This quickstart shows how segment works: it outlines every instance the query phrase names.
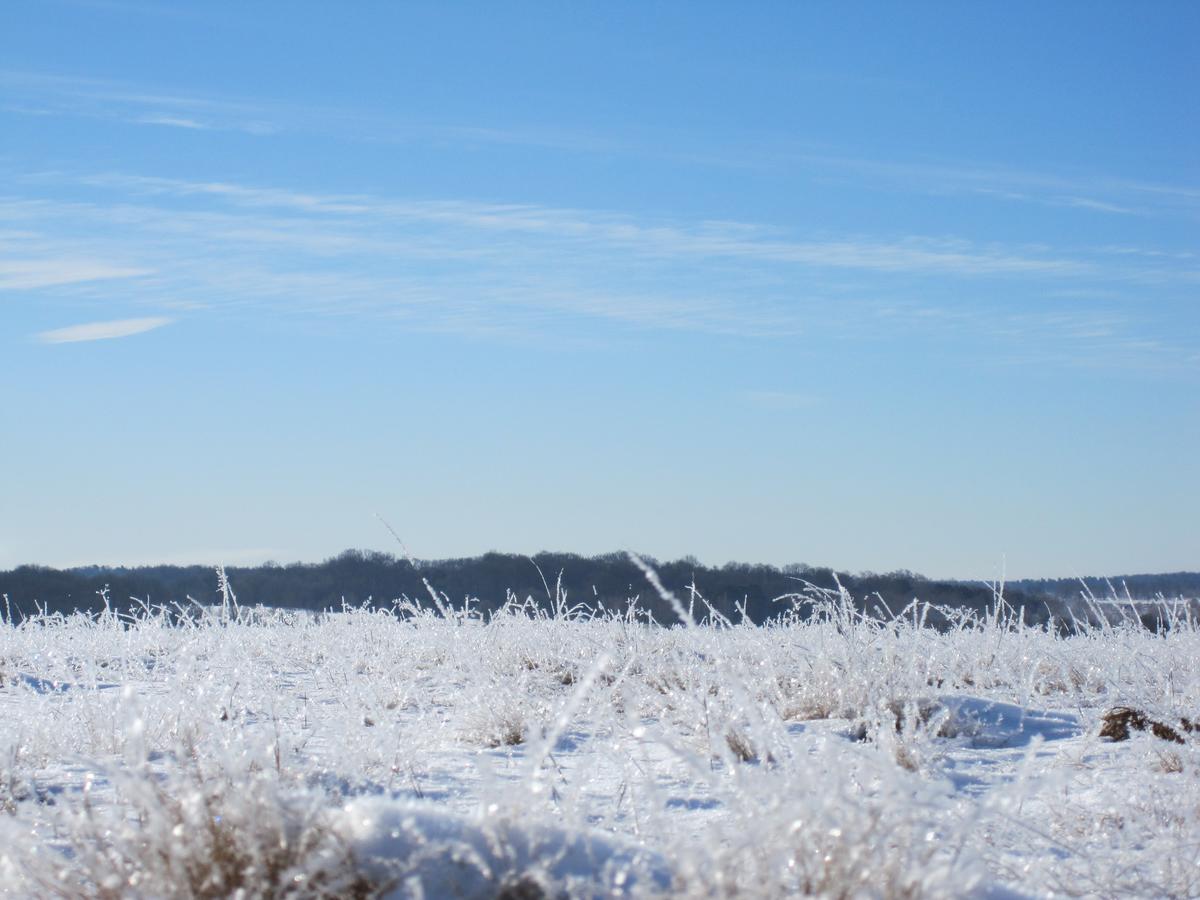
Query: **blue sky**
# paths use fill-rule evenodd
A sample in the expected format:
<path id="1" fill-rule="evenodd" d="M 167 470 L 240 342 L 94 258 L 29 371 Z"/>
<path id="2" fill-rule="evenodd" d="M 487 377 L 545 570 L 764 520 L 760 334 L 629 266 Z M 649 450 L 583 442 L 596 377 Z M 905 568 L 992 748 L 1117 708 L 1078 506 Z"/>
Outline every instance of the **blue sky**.
<path id="1" fill-rule="evenodd" d="M 1193 4 L 338 4 L 18 0 L 5 6 L 0 34 L 0 397 L 4 410 L 0 565 L 318 560 L 348 547 L 395 549 L 375 514 L 385 517 L 419 558 L 549 549 L 820 565 L 956 577 L 1068 575 L 1200 568 L 1200 56 L 1200 8 Z"/>

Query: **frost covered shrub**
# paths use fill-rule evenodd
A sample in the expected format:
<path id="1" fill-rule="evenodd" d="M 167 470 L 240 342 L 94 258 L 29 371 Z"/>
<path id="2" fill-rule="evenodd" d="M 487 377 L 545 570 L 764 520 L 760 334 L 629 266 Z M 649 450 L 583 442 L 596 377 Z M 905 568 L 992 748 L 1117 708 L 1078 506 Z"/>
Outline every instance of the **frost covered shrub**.
<path id="1" fill-rule="evenodd" d="M 327 799 L 316 792 L 303 790 L 256 764 L 223 767 L 192 760 L 159 776 L 147 770 L 110 772 L 109 799 L 92 799 L 93 783 L 87 784 L 82 804 L 59 815 L 55 823 L 65 837 L 70 853 L 55 866 L 26 867 L 26 882 L 55 895 L 101 898 L 197 898 L 368 897 L 376 888 L 359 872 L 352 854 L 333 829 Z"/>
<path id="2" fill-rule="evenodd" d="M 708 832 L 701 848 L 681 853 L 678 871 L 680 891 L 693 896 L 766 896 L 877 897 L 898 898 L 966 896 L 984 881 L 986 873 L 977 855 L 946 839 L 945 792 L 883 769 L 870 773 L 868 768 L 859 773 L 863 778 L 833 781 L 817 771 L 811 779 L 798 772 L 759 788 L 765 793 L 754 802 L 730 802 L 730 814 Z"/>
<path id="3" fill-rule="evenodd" d="M 1192 743 L 1180 748 L 1147 734 L 1121 745 L 1121 753 L 1106 745 L 1069 765 L 1045 767 L 1017 789 L 999 793 L 994 804 L 997 815 L 988 825 L 988 865 L 993 872 L 1038 890 L 1072 896 L 1200 897 L 1200 868 L 1195 837 L 1200 833 L 1200 745 Z"/>

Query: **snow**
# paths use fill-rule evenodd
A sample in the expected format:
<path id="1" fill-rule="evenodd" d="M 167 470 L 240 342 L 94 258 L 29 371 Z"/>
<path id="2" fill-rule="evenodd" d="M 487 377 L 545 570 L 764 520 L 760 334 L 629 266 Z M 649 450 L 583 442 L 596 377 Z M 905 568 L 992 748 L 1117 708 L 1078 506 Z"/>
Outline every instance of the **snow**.
<path id="1" fill-rule="evenodd" d="M 937 706 L 947 711 L 953 730 L 969 737 L 969 746 L 999 748 L 1025 747 L 1035 741 L 1061 740 L 1079 736 L 1082 730 L 1077 714 L 1029 709 L 1010 703 L 969 696 L 947 696 L 939 698 Z"/>
<path id="2" fill-rule="evenodd" d="M 659 855 L 635 845 L 626 845 L 602 834 L 535 823 L 529 824 L 496 815 L 462 816 L 447 813 L 429 804 L 375 797 L 356 800 L 343 808 L 335 826 L 365 864 L 374 881 L 396 885 L 387 896 L 406 897 L 418 886 L 429 897 L 494 898 L 498 887 L 513 886 L 525 881 L 540 885 L 554 885 L 576 897 L 607 897 L 669 891 L 672 876 L 665 860 Z"/>
<path id="3" fill-rule="evenodd" d="M 846 597 L 826 596 L 811 620 L 788 614 L 769 626 L 692 623 L 683 628 L 648 624 L 636 614 L 548 617 L 516 604 L 489 620 L 401 604 L 391 611 L 348 610 L 314 619 L 269 613 L 69 617 L 0 624 L 0 811 L 0 886 L 12 896 L 241 896 L 539 897 L 783 895 L 977 897 L 1200 896 L 1200 735 L 1178 745 L 1142 732 L 1119 744 L 1098 737 L 1104 712 L 1128 704 L 1167 722 L 1200 714 L 1200 630 L 1187 620 L 1158 635 L 1131 621 L 1084 626 L 1071 635 L 1028 627 L 1011 611 L 942 631 L 921 627 L 917 606 L 887 623 L 860 617 Z"/>

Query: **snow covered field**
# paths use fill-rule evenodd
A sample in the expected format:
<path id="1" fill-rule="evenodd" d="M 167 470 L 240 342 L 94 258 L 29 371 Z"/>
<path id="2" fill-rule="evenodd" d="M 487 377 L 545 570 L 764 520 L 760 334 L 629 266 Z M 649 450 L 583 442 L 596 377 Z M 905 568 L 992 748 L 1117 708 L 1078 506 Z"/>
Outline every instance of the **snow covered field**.
<path id="1" fill-rule="evenodd" d="M 650 626 L 634 611 L 595 617 L 573 614 L 562 597 L 554 617 L 515 603 L 491 620 L 404 603 L 387 612 L 351 610 L 314 619 L 284 613 L 196 610 L 192 615 L 45 619 L 0 625 L 0 883 L 13 896 L 164 897 L 272 896 L 537 897 L 818 895 L 847 897 L 1200 896 L 1200 737 L 1183 724 L 1200 717 L 1200 628 L 1185 617 L 1157 636 L 1134 624 L 1104 624 L 1067 636 L 1024 626 L 1016 612 L 949 623 L 916 603 L 887 623 L 860 617 L 845 597 L 826 595 L 781 602 L 781 621 L 764 628 L 710 620 L 701 599 L 682 594 L 680 624 Z M 1174 728 L 1175 740 L 1134 728 L 1124 742 L 1100 737 L 1104 714 L 1128 706 Z"/>

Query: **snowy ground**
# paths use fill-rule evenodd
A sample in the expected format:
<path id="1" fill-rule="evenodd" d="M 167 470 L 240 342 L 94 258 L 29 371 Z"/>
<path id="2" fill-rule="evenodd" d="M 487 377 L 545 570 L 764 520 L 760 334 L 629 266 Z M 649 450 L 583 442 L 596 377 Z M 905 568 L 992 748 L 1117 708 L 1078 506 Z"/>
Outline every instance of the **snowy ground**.
<path id="1" fill-rule="evenodd" d="M 514 606 L 490 621 L 404 607 L 392 612 L 349 611 L 320 618 L 200 612 L 182 624 L 150 612 L 133 620 L 81 617 L 0 624 L 0 886 L 16 896 L 300 896 L 494 897 L 814 894 L 829 896 L 1200 896 L 1200 735 L 1182 731 L 1181 718 L 1200 719 L 1200 629 L 1185 620 L 1159 636 L 1132 625 L 1103 625 L 1067 637 L 1023 626 L 1015 613 L 934 631 L 916 604 L 889 623 L 861 619 L 843 598 L 825 597 L 807 622 L 793 615 L 765 628 L 710 621 L 653 627 L 636 616 L 541 616 Z M 1178 726 L 1183 744 L 1138 731 L 1121 743 L 1099 737 L 1103 715 L 1123 705 Z"/>

